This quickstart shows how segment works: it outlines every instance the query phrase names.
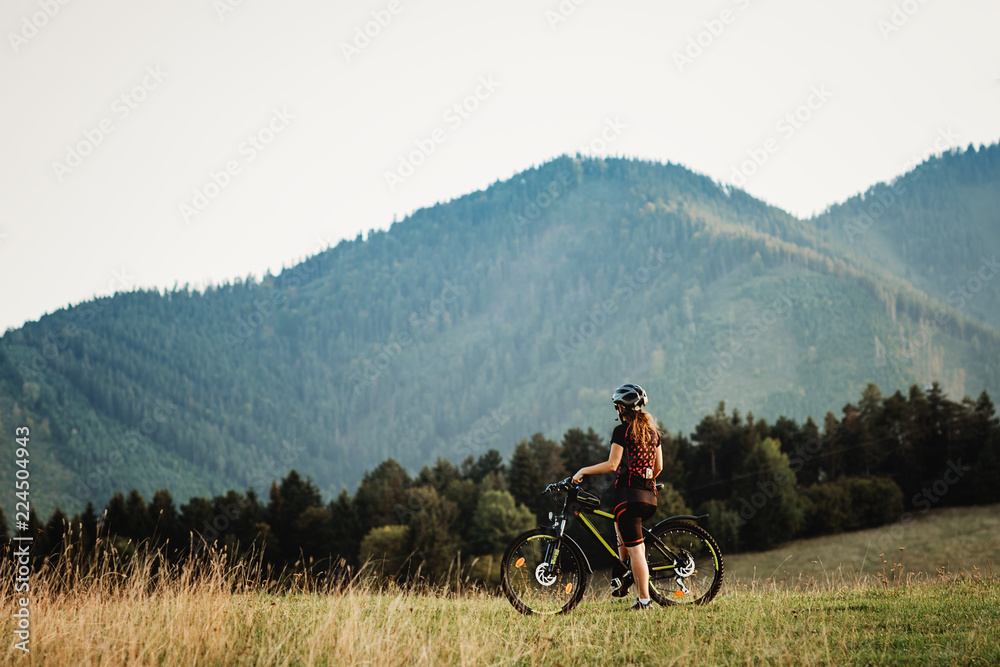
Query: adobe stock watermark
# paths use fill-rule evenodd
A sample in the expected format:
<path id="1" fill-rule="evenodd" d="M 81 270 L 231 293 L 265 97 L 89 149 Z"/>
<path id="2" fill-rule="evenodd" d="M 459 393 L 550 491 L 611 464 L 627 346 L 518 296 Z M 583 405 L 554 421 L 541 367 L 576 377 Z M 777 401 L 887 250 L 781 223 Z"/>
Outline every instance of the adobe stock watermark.
<path id="1" fill-rule="evenodd" d="M 147 67 L 141 81 L 115 98 L 110 105 L 110 113 L 96 123 L 94 127 L 83 130 L 81 139 L 72 144 L 65 145 L 65 154 L 61 161 L 57 160 L 52 162 L 52 169 L 59 182 L 83 164 L 84 160 L 118 128 L 118 123 L 125 121 L 149 96 L 152 91 L 156 90 L 169 75 L 158 65 Z"/>
<path id="2" fill-rule="evenodd" d="M 905 339 L 906 347 L 897 354 L 886 353 L 883 358 L 876 358 L 876 368 L 889 364 L 901 380 L 905 379 L 899 364 L 901 360 L 912 363 L 916 360 L 919 350 L 930 345 L 939 328 L 952 318 L 945 309 L 940 309 L 932 320 L 922 320 L 919 325 L 919 331 L 912 337 Z M 1000 265 L 995 254 L 991 258 L 981 257 L 981 263 L 977 271 L 970 277 L 956 285 L 946 296 L 946 303 L 959 312 L 963 311 L 967 303 L 973 299 L 993 277 L 1000 273 Z"/>
<path id="3" fill-rule="evenodd" d="M 349 379 L 355 395 L 361 392 L 375 381 L 402 353 L 416 342 L 420 335 L 433 320 L 447 310 L 447 306 L 456 302 L 459 296 L 467 293 L 467 288 L 445 279 L 440 295 L 429 303 L 426 310 L 420 313 L 414 312 L 409 319 L 409 329 L 401 331 L 395 340 L 386 345 L 379 345 L 377 355 L 362 362 L 360 370 L 354 372 Z"/>
<path id="4" fill-rule="evenodd" d="M 875 24 L 884 40 L 888 40 L 892 34 L 896 33 L 906 25 L 912 17 L 916 15 L 928 0 L 903 0 L 902 2 L 893 4 L 890 13 L 888 17 L 879 19 Z"/>
<path id="5" fill-rule="evenodd" d="M 188 224 L 207 209 L 211 203 L 221 195 L 232 183 L 235 177 L 240 174 L 245 166 L 251 163 L 274 142 L 276 138 L 286 130 L 296 117 L 285 108 L 273 109 L 272 115 L 260 129 L 245 138 L 237 147 L 237 156 L 227 161 L 219 171 L 209 171 L 209 177 L 203 186 L 194 188 L 190 202 L 182 202 L 178 209 L 184 223 Z"/>
<path id="6" fill-rule="evenodd" d="M 865 202 L 864 211 L 858 215 L 856 219 L 844 222 L 843 231 L 848 243 L 854 245 L 858 237 L 864 237 L 870 228 L 886 214 L 906 191 L 907 186 L 902 183 L 902 179 L 898 178 L 885 188 L 881 189 L 875 197 Z M 902 164 L 902 170 L 904 174 L 936 154 L 942 153 L 957 146 L 961 137 L 950 125 L 943 129 L 939 128 L 934 141 L 919 154 L 913 156 Z M 918 181 L 922 175 L 918 170 L 911 178 L 911 183 Z"/>
<path id="7" fill-rule="evenodd" d="M 940 478 L 929 486 L 923 488 L 911 498 L 911 505 L 915 508 L 919 509 L 921 513 L 925 514 L 948 493 L 951 487 L 958 483 L 965 473 L 971 470 L 971 466 L 963 466 L 960 458 L 953 461 L 948 461 L 948 466 Z"/>
<path id="8" fill-rule="evenodd" d="M 32 349 L 28 363 L 18 363 L 16 367 L 22 383 L 40 380 L 46 368 L 59 357 L 60 353 L 68 347 L 72 339 L 79 335 L 82 330 L 77 321 L 89 322 L 106 308 L 107 300 L 101 297 L 109 297 L 120 291 L 129 291 L 135 288 L 135 280 L 125 269 L 111 271 L 112 277 L 106 288 L 96 292 L 96 298 L 88 304 L 79 306 L 73 310 L 75 316 L 73 321 L 63 325 L 57 332 L 45 334 L 40 349 Z"/>
<path id="9" fill-rule="evenodd" d="M 962 136 L 953 130 L 951 124 L 944 128 L 938 128 L 935 138 L 932 143 L 927 146 L 920 152 L 912 156 L 902 164 L 901 168 L 904 173 L 926 161 L 933 156 L 958 147 Z"/>
<path id="10" fill-rule="evenodd" d="M 962 465 L 960 458 L 954 461 L 948 460 L 946 468 L 938 479 L 928 487 L 924 487 L 911 498 L 911 505 L 923 514 L 928 513 L 935 505 L 941 501 L 954 485 L 958 484 L 965 473 L 971 470 L 970 466 Z M 906 511 L 900 517 L 899 521 L 884 526 L 877 537 L 869 545 L 869 549 L 873 547 L 880 552 L 886 552 L 899 544 L 904 537 L 905 529 L 917 519 L 913 512 Z M 857 563 L 862 559 L 858 558 Z"/>
<path id="11" fill-rule="evenodd" d="M 782 470 L 774 471 L 772 479 L 765 481 L 757 481 L 758 490 L 751 494 L 749 498 L 741 497 L 739 501 L 739 506 L 736 513 L 731 513 L 728 518 L 732 529 L 738 529 L 754 518 L 779 492 L 784 487 L 794 483 L 795 477 Z"/>
<path id="12" fill-rule="evenodd" d="M 304 448 L 283 439 L 278 457 L 265 457 L 264 463 L 247 474 L 245 488 L 258 490 L 262 493 L 269 488 L 270 483 L 279 479 L 290 470 Z M 196 534 L 196 538 L 191 546 L 192 551 L 202 551 L 224 534 L 240 516 L 249 504 L 249 498 L 241 493 L 236 501 L 218 505 L 216 514 L 209 520 L 204 522 L 201 531 Z"/>
<path id="13" fill-rule="evenodd" d="M 79 335 L 81 331 L 80 327 L 73 321 L 60 328 L 58 332 L 46 334 L 42 341 L 41 349 L 32 349 L 30 359 L 26 363 L 18 363 L 16 368 L 23 384 L 27 382 L 37 380 L 41 378 L 44 370 L 59 357 L 60 353 L 69 345 L 71 339 Z"/>
<path id="14" fill-rule="evenodd" d="M 614 119 L 606 118 L 604 126 L 593 138 L 579 148 L 577 153 L 586 155 L 601 156 L 607 154 L 609 147 L 619 139 L 629 125 L 620 120 L 619 116 L 615 116 Z"/>
<path id="15" fill-rule="evenodd" d="M 545 15 L 546 20 L 553 31 L 557 29 L 560 25 L 568 21 L 576 12 L 578 8 L 585 4 L 588 0 L 561 0 L 555 8 L 546 10 Z"/>
<path id="16" fill-rule="evenodd" d="M 685 68 L 693 64 L 697 60 L 721 38 L 727 28 L 735 23 L 740 13 L 729 8 L 724 8 L 715 18 L 707 19 L 702 22 L 703 29 L 688 38 L 686 45 L 682 50 L 675 50 L 672 55 L 674 63 L 679 73 L 683 74 Z M 751 5 L 751 0 L 731 0 L 740 12 L 747 10 Z"/>
<path id="17" fill-rule="evenodd" d="M 360 25 L 355 26 L 351 42 L 340 41 L 340 49 L 347 63 L 351 63 L 353 59 L 361 54 L 373 41 L 379 37 L 382 33 L 405 8 L 400 0 L 389 0 L 385 7 L 370 12 L 371 19 Z"/>
<path id="18" fill-rule="evenodd" d="M 317 278 L 321 270 L 320 263 L 313 258 L 331 247 L 333 241 L 329 235 L 325 238 L 317 236 L 309 258 L 274 278 L 275 287 L 265 298 L 253 300 L 251 310 L 247 315 L 238 317 L 232 330 L 224 335 L 224 339 L 229 348 L 233 349 L 245 343 L 273 316 L 288 303 L 288 292 Z M 343 255 L 338 255 L 337 262 Z"/>
<path id="19" fill-rule="evenodd" d="M 233 12 L 244 4 L 244 0 L 212 0 L 212 7 L 220 21 L 224 21 L 227 15 Z"/>
<path id="20" fill-rule="evenodd" d="M 414 139 L 414 149 L 405 154 L 398 154 L 398 165 L 394 171 L 384 171 L 384 177 L 390 192 L 394 192 L 401 185 L 443 144 L 450 138 L 449 132 L 454 133 L 475 113 L 486 100 L 490 99 L 502 85 L 490 75 L 479 77 L 477 86 L 459 101 L 453 104 L 443 112 L 442 117 L 446 127 L 438 126 L 429 132 L 425 137 Z"/>
<path id="21" fill-rule="evenodd" d="M 112 296 L 119 292 L 128 292 L 134 290 L 136 286 L 136 281 L 134 277 L 129 275 L 126 267 L 119 270 L 111 270 L 112 277 L 105 289 L 100 290 L 95 294 L 95 298 L 100 298 Z"/>
<path id="22" fill-rule="evenodd" d="M 177 406 L 166 400 L 158 399 L 154 404 L 150 414 L 123 435 L 121 442 L 112 444 L 113 449 L 101 455 L 102 461 L 98 463 L 86 474 L 77 474 L 74 478 L 71 488 L 63 493 L 63 499 L 71 506 L 76 503 L 92 501 L 104 482 L 126 463 L 130 455 L 135 454 L 141 443 L 153 448 L 151 437 L 164 422 L 177 410 Z"/>
<path id="23" fill-rule="evenodd" d="M 508 214 L 509 220 L 513 226 L 516 234 L 520 235 L 530 226 L 534 225 L 544 211 L 554 204 L 569 188 L 575 181 L 573 174 L 568 170 L 562 170 L 532 198 L 520 213 L 512 211 Z"/>
<path id="24" fill-rule="evenodd" d="M 506 412 L 506 407 L 502 405 L 493 410 L 487 415 L 474 422 L 473 428 L 455 443 L 458 465 L 469 456 L 475 458 L 476 454 L 482 454 L 486 444 L 491 436 L 497 433 L 511 419 Z M 393 508 L 400 522 L 405 524 L 408 517 L 422 509 L 424 504 L 423 496 L 413 488 L 407 495 L 406 505 L 396 504 Z M 434 468 L 430 471 L 432 475 L 431 484 L 438 486 L 445 481 L 441 477 L 438 469 Z"/>
<path id="25" fill-rule="evenodd" d="M 563 363 L 574 354 L 583 348 L 585 344 L 607 325 L 610 319 L 624 303 L 631 301 L 635 293 L 650 282 L 655 272 L 662 267 L 673 254 L 663 252 L 661 247 L 651 251 L 638 268 L 615 283 L 613 295 L 595 306 L 587 316 L 586 320 L 577 326 L 570 326 L 568 339 L 556 343 L 556 352 Z"/>
<path id="26" fill-rule="evenodd" d="M 15 55 L 44 29 L 61 12 L 63 7 L 69 4 L 72 0 L 37 0 L 37 4 L 40 10 L 22 17 L 18 31 L 9 31 L 7 35 L 13 51 Z"/>
<path id="27" fill-rule="evenodd" d="M 786 113 L 775 122 L 774 127 L 779 134 L 778 138 L 771 136 L 764 140 L 760 146 L 746 150 L 748 158 L 733 166 L 729 181 L 736 187 L 742 188 L 753 175 L 767 163 L 769 159 L 781 149 L 783 141 L 787 142 L 821 109 L 835 96 L 827 89 L 826 84 L 810 87 L 810 92 L 803 102 L 791 111 Z"/>
<path id="28" fill-rule="evenodd" d="M 775 471 L 770 480 L 757 482 L 757 490 L 748 497 L 739 498 L 737 512 L 728 518 L 731 527 L 736 530 L 755 518 L 759 511 L 763 509 L 770 500 L 774 498 L 783 487 L 796 483 L 796 475 L 810 462 L 819 456 L 824 447 L 830 443 L 846 426 L 840 421 L 833 433 L 822 433 L 799 444 L 794 451 L 788 453 L 788 462 L 791 475 L 782 470 Z"/>
<path id="29" fill-rule="evenodd" d="M 302 262 L 289 272 L 284 272 L 278 277 L 281 286 L 274 288 L 266 298 L 253 300 L 253 306 L 249 314 L 238 317 L 232 331 L 225 334 L 224 339 L 229 348 L 233 349 L 247 342 L 258 329 L 277 313 L 279 309 L 287 304 L 287 290 L 306 283 L 314 278 L 318 267 L 314 262 Z"/>
<path id="30" fill-rule="evenodd" d="M 287 304 L 287 296 L 283 290 L 275 289 L 266 299 L 255 299 L 250 313 L 236 318 L 236 323 L 231 331 L 224 334 L 224 339 L 229 349 L 233 349 L 246 343 L 258 329 L 282 307 Z"/>
<path id="31" fill-rule="evenodd" d="M 705 366 L 695 370 L 693 383 L 685 382 L 682 387 L 689 403 L 694 403 L 696 398 L 704 396 L 747 352 L 755 341 L 770 330 L 781 318 L 791 312 L 795 302 L 787 292 L 781 291 L 770 305 L 743 324 L 739 331 L 739 336 L 730 338 L 730 351 L 713 351 L 714 360 Z"/>

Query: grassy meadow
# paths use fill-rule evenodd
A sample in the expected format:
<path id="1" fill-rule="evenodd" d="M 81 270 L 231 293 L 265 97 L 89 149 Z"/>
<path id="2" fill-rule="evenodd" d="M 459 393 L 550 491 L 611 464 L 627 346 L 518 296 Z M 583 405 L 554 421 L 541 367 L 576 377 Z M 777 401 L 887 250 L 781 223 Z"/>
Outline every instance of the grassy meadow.
<path id="1" fill-rule="evenodd" d="M 1000 664 L 1000 579 L 983 570 L 935 567 L 939 555 L 996 553 L 996 507 L 940 510 L 908 528 L 916 542 L 944 541 L 946 534 L 933 531 L 963 520 L 985 528 L 926 554 L 927 570 L 897 573 L 886 559 L 875 574 L 848 570 L 854 551 L 834 569 L 844 576 L 813 571 L 791 577 L 789 553 L 801 560 L 819 550 L 817 539 L 796 543 L 774 553 L 734 555 L 727 558 L 727 581 L 718 598 L 703 608 L 661 608 L 637 614 L 624 611 L 631 601 L 612 600 L 596 576 L 591 594 L 569 616 L 529 618 L 516 613 L 503 596 L 491 591 L 435 589 L 416 592 L 374 585 L 362 578 L 333 587 L 300 579 L 283 593 L 260 583 L 260 572 L 251 567 L 227 565 L 219 553 L 197 567 L 156 572 L 147 558 L 127 576 L 114 575 L 108 565 L 77 566 L 33 574 L 30 654 L 13 648 L 15 600 L 11 585 L 2 588 L 0 625 L 7 640 L 1 653 L 4 664 L 103 665 L 408 665 L 748 664 L 831 665 L 866 664 Z M 782 576 L 762 576 L 764 569 L 774 570 L 771 559 L 786 559 Z M 0 562 L 0 575 L 13 582 L 12 558 Z M 863 533 L 835 537 L 845 544 L 866 540 Z M 841 556 L 829 551 L 826 566 Z M 920 553 L 915 545 L 900 553 Z"/>
<path id="2" fill-rule="evenodd" d="M 912 522 L 894 524 L 877 528 L 795 541 L 771 551 L 730 555 L 725 558 L 726 577 L 729 582 L 771 581 L 792 586 L 853 582 L 869 577 L 893 580 L 934 578 L 939 573 L 1000 574 L 1000 505 L 943 508 L 923 514 L 916 513 Z"/>
<path id="3" fill-rule="evenodd" d="M 526 617 L 518 615 L 502 597 L 483 594 L 460 597 L 358 589 L 341 594 L 230 594 L 209 583 L 173 588 L 149 596 L 134 589 L 117 596 L 39 597 L 33 610 L 34 638 L 28 656 L 6 644 L 5 664 L 108 665 L 254 665 L 563 664 L 737 664 L 762 662 L 794 665 L 899 664 L 997 664 L 1000 660 L 1000 584 L 994 579 L 911 585 L 885 589 L 867 587 L 805 592 L 761 588 L 729 593 L 705 607 L 660 609 L 640 614 L 624 612 L 627 602 L 602 600 L 585 603 L 568 616 Z M 5 608 L 5 632 L 10 638 L 11 620 Z"/>

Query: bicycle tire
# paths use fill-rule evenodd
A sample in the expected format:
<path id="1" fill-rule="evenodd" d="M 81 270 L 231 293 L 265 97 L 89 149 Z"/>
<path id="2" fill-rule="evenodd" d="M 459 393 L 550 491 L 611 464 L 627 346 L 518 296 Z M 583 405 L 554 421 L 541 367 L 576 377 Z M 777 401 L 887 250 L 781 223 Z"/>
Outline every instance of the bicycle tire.
<path id="1" fill-rule="evenodd" d="M 651 532 L 664 546 L 685 560 L 678 562 L 667 555 L 656 542 L 647 537 L 645 544 L 647 561 L 650 569 L 650 597 L 662 606 L 688 605 L 692 604 L 703 605 L 711 602 L 720 589 L 724 574 L 724 564 L 721 551 L 714 539 L 706 530 L 695 524 L 677 520 L 656 526 Z M 682 583 L 677 582 L 678 577 Z"/>
<path id="2" fill-rule="evenodd" d="M 587 584 L 587 576 L 583 555 L 573 543 L 567 540 L 562 541 L 556 563 L 559 570 L 558 574 L 548 575 L 544 569 L 547 556 L 558 541 L 558 535 L 551 529 L 538 528 L 528 531 L 515 538 L 508 547 L 501 562 L 501 582 L 504 593 L 516 610 L 524 614 L 563 614 L 569 612 L 582 600 Z"/>

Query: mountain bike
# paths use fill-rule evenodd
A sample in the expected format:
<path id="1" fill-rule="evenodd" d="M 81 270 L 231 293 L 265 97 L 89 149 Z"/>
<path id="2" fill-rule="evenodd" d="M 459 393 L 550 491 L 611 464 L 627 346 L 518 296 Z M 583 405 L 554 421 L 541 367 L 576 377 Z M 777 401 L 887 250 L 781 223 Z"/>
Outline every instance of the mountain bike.
<path id="1" fill-rule="evenodd" d="M 528 531 L 515 538 L 508 547 L 501 562 L 501 578 L 503 591 L 515 609 L 524 614 L 562 614 L 571 611 L 583 598 L 592 569 L 588 557 L 576 540 L 566 533 L 567 522 L 576 516 L 623 569 L 629 569 L 609 543 L 587 517 L 593 515 L 615 520 L 611 513 L 600 510 L 600 498 L 580 488 L 568 478 L 547 486 L 543 493 L 567 492 L 559 515 L 549 514 L 551 524 Z M 723 559 L 718 545 L 707 531 L 692 522 L 706 518 L 707 514 L 699 516 L 674 516 L 659 522 L 651 529 L 643 527 L 646 555 L 650 573 L 650 597 L 660 605 L 708 604 L 719 591 L 723 576 Z"/>

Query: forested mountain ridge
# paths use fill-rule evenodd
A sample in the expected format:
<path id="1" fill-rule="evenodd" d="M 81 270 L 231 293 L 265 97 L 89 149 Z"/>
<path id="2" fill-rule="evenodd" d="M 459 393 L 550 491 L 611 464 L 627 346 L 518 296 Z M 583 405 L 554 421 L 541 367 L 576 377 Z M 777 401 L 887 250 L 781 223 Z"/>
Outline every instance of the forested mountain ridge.
<path id="1" fill-rule="evenodd" d="M 982 280 L 978 272 L 984 264 L 995 263 L 1000 249 L 1000 148 L 995 145 L 962 151 L 954 150 L 918 166 L 890 183 L 880 183 L 817 216 L 811 222 L 833 239 L 842 242 L 854 254 L 870 258 L 929 294 L 965 311 L 995 327 L 1000 326 L 1000 280 Z"/>
<path id="2" fill-rule="evenodd" d="M 815 222 L 803 221 L 674 164 L 562 157 L 454 201 L 418 211 L 388 230 L 339 244 L 277 275 L 193 292 L 185 288 L 119 294 L 55 312 L 0 338 L 0 421 L 5 432 L 24 422 L 33 424 L 33 472 L 40 509 L 78 510 L 90 499 L 102 504 L 115 490 L 169 488 L 180 498 L 252 486 L 260 492 L 293 467 L 309 473 L 326 495 L 357 484 L 363 472 L 392 456 L 413 471 L 441 456 L 457 462 L 493 447 L 507 455 L 518 440 L 537 431 L 556 435 L 572 425 L 611 431 L 610 391 L 625 379 L 642 383 L 654 398 L 650 409 L 672 430 L 689 430 L 720 401 L 766 418 L 816 416 L 849 399 L 871 380 L 890 391 L 938 379 L 954 398 L 1000 386 L 1000 338 L 995 329 L 931 297 L 829 235 Z M 993 147 L 972 154 L 972 159 L 993 160 Z"/>

